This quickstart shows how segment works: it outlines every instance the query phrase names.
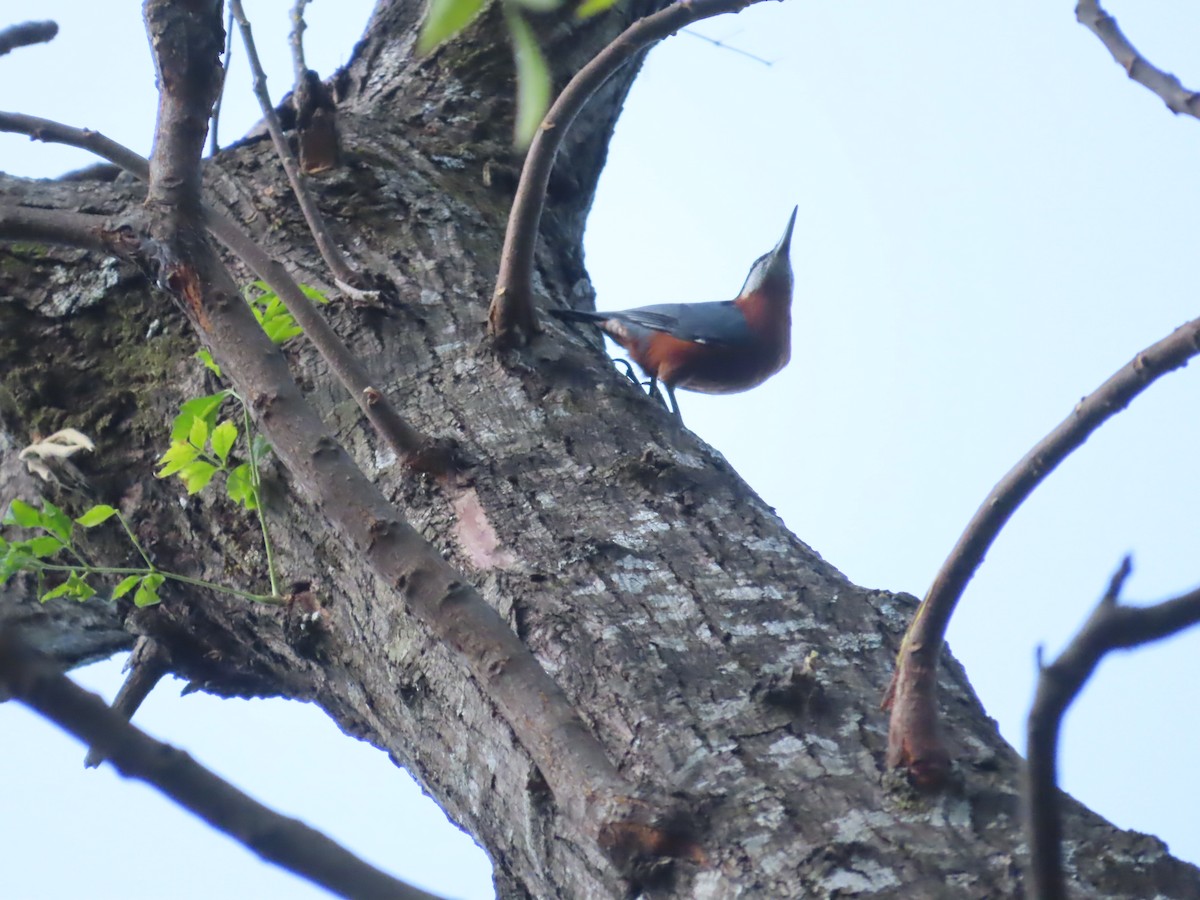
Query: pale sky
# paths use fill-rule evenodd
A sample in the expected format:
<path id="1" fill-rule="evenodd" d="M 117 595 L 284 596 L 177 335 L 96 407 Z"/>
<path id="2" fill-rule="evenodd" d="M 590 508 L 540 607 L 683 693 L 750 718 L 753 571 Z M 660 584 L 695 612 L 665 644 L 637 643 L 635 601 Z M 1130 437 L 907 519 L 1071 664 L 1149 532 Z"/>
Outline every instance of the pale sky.
<path id="1" fill-rule="evenodd" d="M 775 244 L 793 204 L 801 206 L 791 253 L 796 274 L 792 363 L 762 388 L 737 396 L 678 395 L 687 425 L 724 454 L 803 541 L 861 585 L 923 594 L 960 532 L 995 482 L 1080 399 L 1146 346 L 1200 313 L 1192 272 L 1200 190 L 1200 121 L 1172 116 L 1158 99 L 1132 82 L 1073 16 L 1074 3 L 1025 0 L 991 7 L 938 0 L 916 7 L 862 2 L 765 4 L 696 28 L 774 63 L 769 67 L 682 35 L 654 51 L 625 108 L 588 226 L 587 259 L 601 308 L 733 297 L 753 260 Z M 1200 366 L 1165 377 L 1072 457 L 1015 516 L 966 594 L 949 640 L 1003 734 L 1020 749 L 1032 690 L 1036 646 L 1055 654 L 1089 613 L 1124 552 L 1135 553 L 1129 600 L 1165 600 L 1200 583 L 1195 465 Z M 87 871 L 91 897 L 325 896 L 268 867 L 137 784 L 81 768 L 83 748 L 11 703 L 0 708 L 0 793 L 22 816 L 0 819 L 0 862 L 14 898 L 70 898 L 82 892 L 74 872 Z M 491 897 L 486 859 L 378 751 L 346 738 L 316 710 L 295 703 L 179 697 L 175 681 L 160 687 L 136 718 L 147 730 L 192 752 L 261 800 L 305 819 L 391 871 L 454 898 Z M 1177 855 L 1200 863 L 1198 729 L 1190 697 L 1200 674 L 1200 633 L 1107 661 L 1067 719 L 1060 763 L 1064 788 L 1116 824 L 1161 836 Z M 153 81 L 136 5 L 124 17 L 79 0 L 44 0 L 37 12 L 62 26 L 56 42 L 0 58 L 0 107 L 98 129 L 145 152 L 153 124 Z M 1185 4 L 1125 4 L 1108 5 L 1138 49 L 1193 88 L 1200 87 L 1200 8 Z M 324 75 L 347 58 L 370 4 L 317 0 L 309 7 L 308 58 Z M 247 2 L 276 97 L 291 83 L 282 3 Z M 0 170 L 43 177 L 88 163 L 83 154 L 0 136 Z M 245 70 L 231 72 L 221 134 L 232 140 L 256 119 Z M 119 684 L 118 662 L 80 672 L 80 679 L 111 696 Z"/>

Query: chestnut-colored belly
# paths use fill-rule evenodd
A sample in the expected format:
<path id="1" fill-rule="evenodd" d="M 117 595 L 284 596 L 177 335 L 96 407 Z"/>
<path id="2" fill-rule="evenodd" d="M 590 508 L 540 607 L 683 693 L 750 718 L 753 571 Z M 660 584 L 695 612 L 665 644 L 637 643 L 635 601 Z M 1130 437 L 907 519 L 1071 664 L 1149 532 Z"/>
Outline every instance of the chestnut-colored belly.
<path id="1" fill-rule="evenodd" d="M 685 341 L 662 332 L 655 332 L 632 355 L 647 373 L 672 386 L 703 393 L 731 393 L 743 391 L 756 386 L 783 368 L 790 358 L 790 342 L 785 334 L 783 341 L 732 345 Z"/>

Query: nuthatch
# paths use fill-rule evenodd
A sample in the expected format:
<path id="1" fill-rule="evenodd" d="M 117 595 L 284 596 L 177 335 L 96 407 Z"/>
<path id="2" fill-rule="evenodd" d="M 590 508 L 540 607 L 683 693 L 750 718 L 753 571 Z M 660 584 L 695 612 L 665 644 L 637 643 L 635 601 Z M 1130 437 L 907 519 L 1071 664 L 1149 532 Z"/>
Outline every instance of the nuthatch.
<path id="1" fill-rule="evenodd" d="M 798 209 L 794 209 L 782 238 L 772 250 L 755 261 L 739 295 L 732 301 L 660 304 L 607 313 L 560 309 L 548 310 L 559 319 L 595 324 L 624 348 L 649 377 L 652 394 L 660 381 L 666 388 L 674 415 L 680 417 L 674 388 L 717 394 L 741 392 L 756 386 L 782 369 L 790 359 L 791 303 L 794 283 L 788 251 Z"/>

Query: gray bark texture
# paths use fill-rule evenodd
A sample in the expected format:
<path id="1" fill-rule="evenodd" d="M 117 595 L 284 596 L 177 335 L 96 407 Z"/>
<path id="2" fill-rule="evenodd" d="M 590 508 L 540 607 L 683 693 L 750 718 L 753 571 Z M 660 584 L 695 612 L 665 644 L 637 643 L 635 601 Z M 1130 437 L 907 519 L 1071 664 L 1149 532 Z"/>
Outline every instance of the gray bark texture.
<path id="1" fill-rule="evenodd" d="M 318 703 L 345 731 L 387 751 L 488 851 L 502 898 L 741 897 L 1021 897 L 1026 854 L 1020 829 L 1019 758 L 997 733 L 956 663 L 947 657 L 940 688 L 944 729 L 958 764 L 949 791 L 920 795 L 884 770 L 887 722 L 878 706 L 915 598 L 857 587 L 792 534 L 719 455 L 638 393 L 593 344 L 551 320 L 531 346 L 499 355 L 485 341 L 486 315 L 520 158 L 511 150 L 513 71 L 499 13 L 492 9 L 463 38 L 422 60 L 412 54 L 423 3 L 384 0 L 337 84 L 344 165 L 311 181 L 346 254 L 385 288 L 377 308 L 334 302 L 325 313 L 405 416 L 426 435 L 456 439 L 472 464 L 468 479 L 450 485 L 404 471 L 301 338 L 288 345 L 291 364 L 308 396 L 363 469 L 502 615 L 564 691 L 627 781 L 678 801 L 704 853 L 664 864 L 654 880 L 630 884 L 586 831 L 559 810 L 538 770 L 480 684 L 340 540 L 279 464 L 267 467 L 269 514 L 285 579 L 311 580 L 330 622 L 318 642 L 299 640 L 287 612 L 167 584 L 162 605 L 138 611 L 126 602 L 37 605 L 29 583 L 15 578 L 0 593 L 0 621 L 33 624 L 41 646 L 69 665 L 111 653 L 147 634 L 168 650 L 173 671 L 215 695 L 287 696 Z M 213 390 L 190 357 L 197 347 L 183 317 L 139 270 L 93 254 L 29 243 L 0 243 L 0 499 L 37 496 L 15 453 L 35 435 L 74 426 L 97 441 L 97 453 L 81 461 L 100 499 L 121 507 L 163 568 L 265 591 L 256 521 L 215 496 L 181 505 L 178 483 L 152 477 L 168 424 L 182 399 Z M 591 303 L 580 238 L 611 132 L 636 66 L 607 83 L 580 116 L 560 155 L 542 225 L 535 290 L 540 305 Z M 1067 868 L 1073 897 L 1200 898 L 1200 871 L 1171 857 L 1156 838 L 1121 831 L 1067 798 Z M 335 295 L 268 141 L 247 141 L 205 164 L 210 202 L 228 210 L 303 281 Z M 0 178 L 3 202 L 122 216 L 138 208 L 145 187 L 103 171 L 53 182 Z M 538 26 L 559 85 L 651 3 L 637 2 L 580 24 L 567 14 Z M 92 551 L 115 565 L 134 559 L 117 539 Z"/>

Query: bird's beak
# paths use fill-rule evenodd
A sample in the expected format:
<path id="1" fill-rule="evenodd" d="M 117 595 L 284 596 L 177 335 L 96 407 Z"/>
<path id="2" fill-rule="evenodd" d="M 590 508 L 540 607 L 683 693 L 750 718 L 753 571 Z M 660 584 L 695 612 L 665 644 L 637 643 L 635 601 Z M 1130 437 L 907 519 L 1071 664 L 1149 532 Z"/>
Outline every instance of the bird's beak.
<path id="1" fill-rule="evenodd" d="M 782 237 L 778 243 L 771 252 L 772 262 L 779 258 L 786 259 L 789 257 L 790 249 L 790 243 L 798 211 L 798 206 L 794 208 Z"/>

